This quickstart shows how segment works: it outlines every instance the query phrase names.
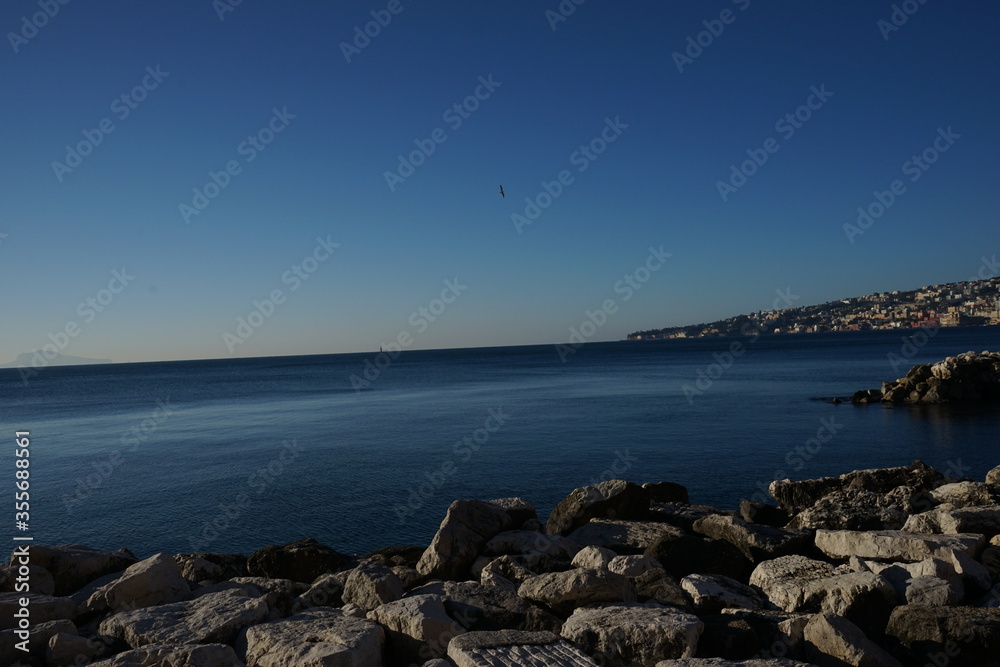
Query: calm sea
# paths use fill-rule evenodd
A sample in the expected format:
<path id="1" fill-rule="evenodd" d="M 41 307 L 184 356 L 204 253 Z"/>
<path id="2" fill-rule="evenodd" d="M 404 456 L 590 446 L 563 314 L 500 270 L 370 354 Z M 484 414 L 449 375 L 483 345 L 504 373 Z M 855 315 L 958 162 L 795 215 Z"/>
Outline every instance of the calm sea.
<path id="1" fill-rule="evenodd" d="M 24 385 L 17 370 L 0 370 L 0 434 L 9 440 L 0 464 L 14 478 L 14 430 L 31 430 L 31 536 L 42 543 L 79 543 L 111 549 L 127 546 L 139 555 L 200 550 L 249 553 L 263 546 L 311 537 L 345 552 L 362 553 L 381 546 L 428 543 L 452 499 L 521 496 L 534 501 L 542 518 L 573 488 L 613 476 L 640 482 L 667 480 L 687 485 L 693 502 L 735 508 L 741 498 L 759 497 L 774 478 L 804 479 L 869 467 L 907 464 L 918 458 L 944 471 L 980 478 L 1000 461 L 1000 409 L 836 405 L 811 398 L 843 396 L 900 376 L 911 366 L 970 350 L 1000 349 L 1000 327 L 942 330 L 922 347 L 904 349 L 902 333 L 871 332 L 742 338 L 742 354 L 726 357 L 736 338 L 587 344 L 562 362 L 554 346 L 404 352 L 359 392 L 352 387 L 352 374 L 364 379 L 367 362 L 385 362 L 373 354 L 267 358 L 46 368 Z M 888 354 L 912 355 L 896 370 Z"/>

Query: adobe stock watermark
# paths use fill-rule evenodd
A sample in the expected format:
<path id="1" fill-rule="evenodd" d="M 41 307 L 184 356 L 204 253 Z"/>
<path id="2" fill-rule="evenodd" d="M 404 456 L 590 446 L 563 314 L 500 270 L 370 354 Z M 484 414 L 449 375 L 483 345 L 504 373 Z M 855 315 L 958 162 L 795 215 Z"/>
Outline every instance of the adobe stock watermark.
<path id="1" fill-rule="evenodd" d="M 468 463 L 477 452 L 488 443 L 491 436 L 500 430 L 512 416 L 501 407 L 488 409 L 483 425 L 455 442 L 451 449 L 451 455 L 430 471 L 425 472 L 423 478 L 410 487 L 406 504 L 398 504 L 393 508 L 400 523 L 405 523 L 408 518 L 424 506 L 426 502 L 438 492 L 460 469 L 460 463 Z"/>
<path id="2" fill-rule="evenodd" d="M 182 202 L 177 208 L 185 224 L 189 224 L 193 216 L 200 215 L 221 192 L 229 186 L 234 178 L 243 172 L 243 164 L 235 158 L 227 161 L 219 172 L 210 170 L 208 174 L 209 180 L 201 187 L 193 187 L 193 197 L 190 203 Z M 265 125 L 255 133 L 247 136 L 235 149 L 237 155 L 242 157 L 244 164 L 249 164 L 275 140 L 276 136 L 285 130 L 293 119 L 298 115 L 289 113 L 285 105 L 280 111 L 276 106 L 272 110 L 272 116 Z"/>
<path id="3" fill-rule="evenodd" d="M 121 450 L 115 449 L 105 456 L 89 465 L 94 470 L 83 477 L 78 477 L 72 494 L 63 494 L 62 499 L 66 512 L 72 514 L 76 505 L 90 497 L 93 492 L 101 488 L 118 468 L 127 461 Z M 167 419 L 176 412 L 176 406 L 170 404 L 169 396 L 165 399 L 157 399 L 155 408 L 148 417 L 133 425 L 120 436 L 120 444 L 130 453 L 136 452 L 141 444 L 146 443 Z"/>
<path id="4" fill-rule="evenodd" d="M 992 257 L 988 258 L 985 255 L 981 258 L 982 262 L 976 275 L 970 278 L 969 281 L 985 280 L 1000 277 L 1000 264 L 997 260 L 995 253 Z M 1 240 L 5 235 L 0 235 Z"/>
<path id="5" fill-rule="evenodd" d="M 720 180 L 715 183 L 723 203 L 747 183 L 768 161 L 771 155 L 780 150 L 781 144 L 775 137 L 769 137 L 762 142 L 761 148 L 748 148 L 745 152 L 749 158 L 738 165 L 732 163 L 730 176 L 727 181 Z M 818 89 L 815 85 L 810 87 L 810 94 L 802 105 L 778 118 L 774 124 L 774 128 L 786 142 L 813 117 L 813 112 L 820 110 L 834 93 L 825 89 L 825 84 L 821 84 Z"/>
<path id="6" fill-rule="evenodd" d="M 50 20 L 60 13 L 62 7 L 69 4 L 70 0 L 40 0 L 37 4 L 40 10 L 28 16 L 22 16 L 20 29 L 16 33 L 12 31 L 6 34 L 15 54 L 19 53 L 20 49 L 38 35 L 40 30 L 47 26 Z"/>
<path id="7" fill-rule="evenodd" d="M 544 16 L 548 22 L 552 31 L 556 31 L 559 24 L 565 22 L 575 12 L 577 7 L 583 4 L 587 0 L 561 0 L 555 10 L 549 9 L 545 11 Z"/>
<path id="8" fill-rule="evenodd" d="M 81 131 L 83 138 L 74 144 L 66 144 L 64 162 L 52 161 L 51 166 L 58 182 L 62 183 L 66 175 L 71 173 L 83 163 L 84 158 L 92 154 L 97 146 L 101 145 L 107 136 L 115 131 L 116 125 L 110 117 L 105 117 L 98 121 L 93 129 L 85 129 Z M 157 89 L 171 73 L 161 71 L 160 65 L 145 67 L 146 73 L 140 81 L 128 91 L 113 99 L 110 104 L 110 111 L 120 121 L 125 121 L 138 106 L 147 99 L 149 93 Z"/>
<path id="9" fill-rule="evenodd" d="M 389 0 L 385 9 L 369 11 L 373 20 L 364 23 L 363 27 L 359 25 L 355 26 L 353 39 L 351 43 L 342 41 L 339 46 L 347 64 L 351 63 L 351 59 L 371 44 L 371 40 L 379 36 L 384 28 L 388 27 L 394 17 L 400 14 L 405 8 L 400 0 Z"/>
<path id="10" fill-rule="evenodd" d="M 858 237 L 866 233 L 896 202 L 899 198 L 907 192 L 907 187 L 902 179 L 894 179 L 885 191 L 873 190 L 874 200 L 868 204 L 857 208 L 858 216 L 854 224 L 844 223 L 843 228 L 849 242 L 853 245 Z M 961 136 L 953 132 L 952 127 L 946 129 L 939 127 L 932 143 L 919 154 L 914 154 L 902 164 L 901 170 L 904 175 L 908 175 L 911 183 L 919 180 L 939 159 L 941 155 L 949 150 Z"/>
<path id="11" fill-rule="evenodd" d="M 723 33 L 726 26 L 734 23 L 737 16 L 731 9 L 727 8 L 720 12 L 718 18 L 702 20 L 702 24 L 705 29 L 699 32 L 694 36 L 688 36 L 686 40 L 687 45 L 683 53 L 676 51 L 671 55 L 679 73 L 683 73 L 685 66 L 691 64 L 704 53 L 705 49 L 709 48 Z M 746 10 L 750 5 L 751 0 L 731 0 L 733 4 L 737 5 L 741 12 Z"/>
<path id="12" fill-rule="evenodd" d="M 397 186 L 413 175 L 418 167 L 422 166 L 436 150 L 438 145 L 444 143 L 449 137 L 444 128 L 438 127 L 431 131 L 426 139 L 415 139 L 413 142 L 416 148 L 405 155 L 401 154 L 397 155 L 398 163 L 394 171 L 385 170 L 384 177 L 390 192 L 394 192 Z M 494 81 L 492 72 L 486 78 L 478 76 L 478 84 L 470 95 L 446 108 L 442 114 L 442 119 L 453 131 L 457 131 L 479 108 L 481 103 L 489 99 L 503 82 Z"/>
<path id="13" fill-rule="evenodd" d="M 278 454 L 265 465 L 260 467 L 247 477 L 246 484 L 248 491 L 242 490 L 235 495 L 230 503 L 219 503 L 216 515 L 212 518 L 203 522 L 200 532 L 190 542 L 192 552 L 202 552 L 249 513 L 254 501 L 276 483 L 290 465 L 297 460 L 303 451 L 295 438 L 282 441 L 282 447 Z"/>
<path id="14" fill-rule="evenodd" d="M 351 374 L 350 381 L 356 396 L 364 389 L 369 388 L 381 375 L 401 354 L 403 350 L 413 345 L 416 336 L 426 331 L 432 323 L 437 321 L 468 287 L 460 283 L 457 277 L 453 280 L 445 280 L 439 297 L 433 299 L 425 306 L 421 306 L 410 314 L 407 321 L 413 329 L 413 333 L 406 329 L 400 331 L 394 339 L 387 344 L 380 345 L 381 350 L 370 359 L 365 360 L 363 374 Z"/>
<path id="15" fill-rule="evenodd" d="M 556 352 L 563 363 L 585 343 L 594 337 L 607 322 L 609 318 L 618 312 L 619 302 L 613 297 L 604 300 L 599 308 L 594 311 L 586 310 L 579 326 L 570 326 L 568 343 L 555 343 Z M 651 278 L 653 273 L 661 269 L 673 253 L 665 253 L 662 244 L 659 248 L 649 247 L 649 253 L 645 260 L 631 272 L 626 274 L 611 287 L 615 294 L 621 295 L 621 303 L 627 303 Z"/>
<path id="16" fill-rule="evenodd" d="M 715 362 L 706 367 L 697 369 L 695 382 L 682 385 L 681 389 L 689 405 L 693 405 L 696 397 L 701 396 L 711 389 L 715 382 L 731 369 L 737 359 L 746 352 L 747 345 L 740 341 L 732 341 L 725 352 L 714 352 L 712 356 Z M 772 310 L 777 311 L 787 308 L 800 299 L 800 295 L 793 295 L 789 287 L 784 290 L 775 289 L 777 295 L 772 304 Z M 741 326 L 740 335 L 750 337 L 746 344 L 753 344 L 760 338 L 761 332 L 760 327 L 750 322 L 746 322 Z"/>
<path id="17" fill-rule="evenodd" d="M 887 42 L 892 34 L 898 31 L 928 0 L 904 0 L 901 4 L 892 4 L 892 11 L 889 16 L 888 20 L 884 19 L 880 19 L 875 23 L 883 36 L 883 40 Z"/>
<path id="18" fill-rule="evenodd" d="M 75 320 L 69 320 L 62 329 L 54 333 L 50 332 L 46 335 L 51 342 L 44 345 L 39 349 L 33 350 L 30 366 L 22 364 L 17 367 L 23 384 L 27 387 L 29 378 L 39 375 L 39 368 L 45 368 L 63 352 L 67 349 L 71 341 L 81 334 L 84 328 Z M 99 290 L 79 303 L 75 313 L 82 319 L 84 324 L 90 324 L 96 319 L 135 278 L 124 267 L 120 270 L 113 270 L 106 287 Z"/>
<path id="19" fill-rule="evenodd" d="M 243 0 L 213 0 L 212 6 L 215 11 L 220 22 L 224 21 L 226 17 L 226 14 L 233 12 L 243 3 Z"/>
<path id="20" fill-rule="evenodd" d="M 275 288 L 262 300 L 253 300 L 253 307 L 246 316 L 238 316 L 233 334 L 226 330 L 221 336 L 231 355 L 235 352 L 236 347 L 244 343 L 270 318 L 274 315 L 278 307 L 285 303 L 287 295 L 281 288 Z M 289 285 L 289 293 L 295 292 L 317 271 L 319 267 L 331 257 L 340 244 L 332 242 L 329 235 L 325 238 L 317 237 L 316 244 L 311 253 L 282 273 L 281 278 L 282 284 Z"/>
<path id="21" fill-rule="evenodd" d="M 517 213 L 511 214 L 511 221 L 518 234 L 523 234 L 523 228 L 530 225 L 563 193 L 565 188 L 572 184 L 575 179 L 570 170 L 561 170 L 551 182 L 541 181 L 542 190 L 534 197 L 525 197 L 526 205 L 522 214 Z M 597 158 L 606 151 L 610 144 L 617 140 L 628 125 L 621 122 L 618 115 L 613 120 L 609 117 L 604 118 L 605 124 L 598 134 L 588 142 L 581 145 L 569 155 L 568 160 L 571 166 L 575 166 L 578 173 L 586 171 Z"/>

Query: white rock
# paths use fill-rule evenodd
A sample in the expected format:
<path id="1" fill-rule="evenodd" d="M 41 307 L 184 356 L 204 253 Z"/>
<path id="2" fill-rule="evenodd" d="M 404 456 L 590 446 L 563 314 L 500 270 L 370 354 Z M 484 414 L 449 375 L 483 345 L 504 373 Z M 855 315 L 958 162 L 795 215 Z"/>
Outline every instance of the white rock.
<path id="1" fill-rule="evenodd" d="M 384 637 L 384 630 L 378 625 L 366 620 L 351 617 L 336 609 L 314 609 L 287 618 L 249 627 L 246 631 L 247 664 L 263 667 L 293 666 L 298 667 L 325 667 L 331 665 L 346 667 L 366 667 L 382 664 Z"/>
<path id="2" fill-rule="evenodd" d="M 561 636 L 581 647 L 600 663 L 613 665 L 650 664 L 662 659 L 693 657 L 704 625 L 697 617 L 671 607 L 653 604 L 623 604 L 576 610 L 562 626 Z"/>
<path id="3" fill-rule="evenodd" d="M 416 595 L 384 604 L 368 613 L 368 618 L 384 626 L 388 632 L 388 640 L 393 646 L 395 654 L 425 659 L 444 657 L 447 653 L 447 646 L 453 638 L 465 633 L 465 629 L 449 618 L 440 595 Z"/>
<path id="4" fill-rule="evenodd" d="M 610 549 L 591 545 L 582 548 L 572 559 L 571 564 L 575 567 L 589 569 L 606 569 L 611 560 L 618 555 Z"/>
<path id="5" fill-rule="evenodd" d="M 966 552 L 975 557 L 983 547 L 984 539 L 982 535 L 974 534 L 934 535 L 901 531 L 857 531 L 820 529 L 816 531 L 815 540 L 816 546 L 830 558 L 847 559 L 853 556 L 867 558 L 914 562 L 930 557 L 941 556 L 951 549 Z"/>
<path id="6" fill-rule="evenodd" d="M 645 573 L 652 570 L 662 569 L 662 566 L 657 559 L 650 556 L 640 555 L 621 555 L 614 558 L 608 563 L 607 568 L 610 571 L 628 577 L 632 578 L 640 576 Z"/>
<path id="7" fill-rule="evenodd" d="M 114 612 L 182 601 L 190 597 L 191 593 L 188 583 L 175 559 L 167 554 L 161 553 L 129 566 L 116 580 L 101 587 L 84 603 L 83 608 L 88 612 L 102 611 L 109 609 Z"/>

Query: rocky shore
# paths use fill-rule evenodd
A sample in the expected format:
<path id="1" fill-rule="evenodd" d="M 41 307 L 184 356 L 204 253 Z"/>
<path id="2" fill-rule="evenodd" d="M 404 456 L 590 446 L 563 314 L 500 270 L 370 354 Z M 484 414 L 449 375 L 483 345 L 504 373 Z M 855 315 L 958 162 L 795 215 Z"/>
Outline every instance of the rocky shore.
<path id="1" fill-rule="evenodd" d="M 933 364 L 922 364 L 913 366 L 904 377 L 891 382 L 883 382 L 880 389 L 863 390 L 856 392 L 852 398 L 853 403 L 880 403 L 936 404 L 952 402 L 969 403 L 1000 403 L 1000 352 L 985 351 L 981 353 L 967 352 Z"/>
<path id="2" fill-rule="evenodd" d="M 453 501 L 429 547 L 392 546 L 355 558 L 310 539 L 261 549 L 249 556 L 213 553 L 157 554 L 141 560 L 126 549 L 110 552 L 74 545 L 16 548 L 0 582 L 0 665 L 135 667 L 421 666 L 430 667 L 653 665 L 780 667 L 815 665 L 1000 667 L 1000 465 L 983 480 L 950 479 L 919 461 L 905 467 L 855 471 L 836 477 L 771 483 L 774 505 L 745 501 L 737 512 L 690 503 L 685 487 L 667 482 L 638 485 L 618 479 L 573 490 L 541 524 L 531 503 L 519 498 Z M 18 622 L 27 596 L 31 623 Z M 14 592 L 26 575 L 31 593 Z"/>

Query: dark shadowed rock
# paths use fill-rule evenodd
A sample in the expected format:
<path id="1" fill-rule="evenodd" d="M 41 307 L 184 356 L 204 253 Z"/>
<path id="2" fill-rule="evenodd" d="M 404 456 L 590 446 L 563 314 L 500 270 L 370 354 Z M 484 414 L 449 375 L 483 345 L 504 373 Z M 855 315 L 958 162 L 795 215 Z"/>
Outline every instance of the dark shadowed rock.
<path id="1" fill-rule="evenodd" d="M 380 606 L 368 613 L 368 618 L 384 626 L 391 662 L 402 665 L 419 664 L 429 658 L 440 658 L 445 656 L 449 642 L 466 631 L 449 616 L 440 595 L 421 594 L 390 602 Z"/>
<path id="2" fill-rule="evenodd" d="M 248 571 L 251 576 L 289 579 L 309 584 L 321 575 L 338 571 L 350 562 L 349 557 L 319 543 L 314 539 L 309 538 L 279 546 L 267 546 L 253 553 L 248 560 Z"/>
<path id="3" fill-rule="evenodd" d="M 649 499 L 650 503 L 669 503 L 673 502 L 687 504 L 689 500 L 688 490 L 683 485 L 664 481 L 656 483 L 646 483 L 641 486 Z"/>
<path id="4" fill-rule="evenodd" d="M 709 614 L 700 616 L 705 626 L 698 643 L 696 655 L 700 657 L 720 657 L 730 659 L 752 658 L 758 656 L 763 648 L 753 628 L 745 619 L 729 614 Z"/>
<path id="5" fill-rule="evenodd" d="M 469 577 L 471 567 L 487 542 L 496 535 L 512 526 L 513 521 L 507 510 L 493 503 L 475 500 L 455 500 L 450 506 L 431 543 L 422 555 L 416 567 L 421 574 L 435 578 L 461 580 Z"/>
<path id="6" fill-rule="evenodd" d="M 18 618 L 14 616 L 21 608 L 20 599 L 25 598 L 29 599 L 30 621 L 34 624 L 65 619 L 72 620 L 76 617 L 77 606 L 70 598 L 21 593 L 0 593 L 0 631 L 18 627 Z"/>
<path id="7" fill-rule="evenodd" d="M 567 535 L 594 518 L 623 519 L 640 519 L 645 517 L 649 507 L 649 498 L 642 488 L 630 482 L 619 480 L 610 480 L 591 486 L 577 488 L 559 503 L 549 516 L 545 531 L 551 534 Z"/>
<path id="8" fill-rule="evenodd" d="M 901 663 L 868 638 L 860 628 L 844 618 L 827 614 L 816 614 L 805 627 L 805 639 L 807 643 L 807 654 L 812 661 L 823 667 L 841 667 L 845 665 L 853 667 L 903 667 Z"/>
<path id="9" fill-rule="evenodd" d="M 550 613 L 517 595 L 515 591 L 469 582 L 448 582 L 432 582 L 415 590 L 411 594 L 434 594 L 442 597 L 447 613 L 468 631 L 511 629 L 530 631 L 558 631 L 562 621 Z"/>
<path id="10" fill-rule="evenodd" d="M 386 547 L 377 549 L 363 556 L 359 560 L 369 560 L 378 562 L 388 567 L 403 566 L 415 568 L 417 563 L 425 550 L 425 547 L 415 546 L 397 546 L 393 547 Z"/>
<path id="11" fill-rule="evenodd" d="M 663 569 L 655 569 L 633 578 L 639 602 L 654 602 L 669 606 L 677 607 L 688 611 L 692 610 L 690 599 L 675 579 Z"/>
<path id="12" fill-rule="evenodd" d="M 594 519 L 569 534 L 569 540 L 581 546 L 596 546 L 610 549 L 620 554 L 640 554 L 660 540 L 667 537 L 676 538 L 682 534 L 680 530 L 667 524 L 646 521 L 605 519 Z"/>
<path id="13" fill-rule="evenodd" d="M 783 527 L 789 522 L 790 518 L 786 511 L 778 507 L 766 503 L 747 500 L 742 500 L 740 506 L 740 515 L 745 521 L 758 524 L 776 527 Z"/>
<path id="14" fill-rule="evenodd" d="M 579 648 L 549 632 L 529 632 L 510 630 L 471 632 L 452 639 L 448 647 L 448 656 L 457 667 L 476 667 L 514 665 L 522 665 L 536 667 L 597 667 L 597 663 Z"/>
<path id="15" fill-rule="evenodd" d="M 120 653 L 109 659 L 89 664 L 93 667 L 242 667 L 243 663 L 239 659 L 232 647 L 218 643 L 198 645 L 152 644 Z"/>
<path id="16" fill-rule="evenodd" d="M 648 517 L 650 521 L 656 521 L 666 523 L 688 532 L 692 531 L 694 523 L 700 519 L 713 515 L 734 516 L 734 512 L 719 509 L 704 505 L 695 505 L 667 502 L 669 503 L 656 503 L 651 505 Z"/>
<path id="17" fill-rule="evenodd" d="M 679 579 L 694 573 L 725 575 L 742 582 L 746 582 L 753 567 L 752 563 L 735 547 L 727 541 L 705 539 L 699 536 L 683 535 L 662 538 L 646 549 L 644 553 L 657 559 L 668 573 Z"/>
<path id="18" fill-rule="evenodd" d="M 248 558 L 242 554 L 210 553 L 199 552 L 193 553 L 176 554 L 174 557 L 180 567 L 183 575 L 189 582 L 194 583 L 205 581 L 216 582 L 237 577 L 249 576 L 247 565 Z"/>
<path id="19" fill-rule="evenodd" d="M 693 527 L 695 532 L 710 538 L 725 540 L 737 547 L 743 555 L 755 563 L 804 550 L 810 544 L 810 536 L 804 533 L 787 531 L 780 528 L 749 523 L 737 517 L 714 515 L 698 520 Z"/>
<path id="20" fill-rule="evenodd" d="M 771 607 L 767 599 L 757 590 L 724 575 L 708 575 L 692 574 L 683 578 L 679 584 L 692 599 L 696 612 L 700 614 L 716 614 L 727 608 L 752 609 L 763 609 Z"/>
<path id="21" fill-rule="evenodd" d="M 967 607 L 941 607 L 906 605 L 896 608 L 891 615 L 886 632 L 906 664 L 921 665 L 931 661 L 931 657 L 946 661 L 931 664 L 946 664 L 950 667 L 995 667 L 1000 664 L 1000 609 L 986 609 Z"/>

